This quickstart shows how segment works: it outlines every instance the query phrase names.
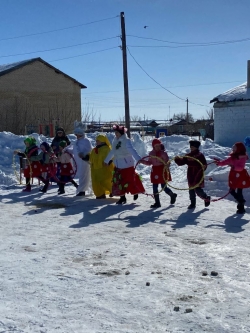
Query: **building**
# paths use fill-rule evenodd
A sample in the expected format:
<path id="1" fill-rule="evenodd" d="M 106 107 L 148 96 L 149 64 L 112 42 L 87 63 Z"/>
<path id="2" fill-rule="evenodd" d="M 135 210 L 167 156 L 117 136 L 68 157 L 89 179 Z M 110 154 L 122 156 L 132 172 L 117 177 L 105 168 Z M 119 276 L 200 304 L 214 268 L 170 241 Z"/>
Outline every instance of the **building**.
<path id="1" fill-rule="evenodd" d="M 250 61 L 248 61 L 247 66 L 247 82 L 229 90 L 217 96 L 210 101 L 210 103 L 214 103 L 214 141 L 221 145 L 228 146 L 232 146 L 235 142 L 240 141 L 244 142 L 245 137 L 250 135 Z"/>
<path id="2" fill-rule="evenodd" d="M 27 134 L 27 132 L 35 132 L 54 135 L 53 130 L 55 126 L 63 126 L 67 132 L 73 131 L 73 124 L 75 120 L 81 120 L 81 89 L 86 88 L 86 86 L 51 65 L 40 58 L 35 58 L 6 65 L 0 65 L 0 131 L 9 131 L 15 134 Z"/>

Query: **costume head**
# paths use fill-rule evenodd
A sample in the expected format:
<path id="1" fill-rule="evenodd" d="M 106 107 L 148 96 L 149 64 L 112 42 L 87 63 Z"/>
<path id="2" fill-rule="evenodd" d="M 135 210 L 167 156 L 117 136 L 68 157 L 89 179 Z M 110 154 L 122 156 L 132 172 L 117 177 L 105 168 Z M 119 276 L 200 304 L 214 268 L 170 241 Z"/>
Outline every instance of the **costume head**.
<path id="1" fill-rule="evenodd" d="M 67 142 L 63 140 L 63 142 L 62 140 L 59 144 L 59 147 L 65 148 L 67 146 Z"/>
<path id="2" fill-rule="evenodd" d="M 106 135 L 102 134 L 99 134 L 96 138 L 96 142 L 97 140 L 101 142 L 106 143 L 106 144 L 110 149 L 111 147 L 111 145 L 109 140 Z"/>
<path id="3" fill-rule="evenodd" d="M 78 127 L 74 129 L 74 134 L 80 136 L 84 136 L 84 130 L 82 128 Z"/>
<path id="4" fill-rule="evenodd" d="M 46 142 L 42 142 L 40 146 L 42 149 L 42 146 L 46 149 L 44 150 L 48 152 L 50 149 L 50 147 L 48 143 Z"/>
<path id="5" fill-rule="evenodd" d="M 127 128 L 126 128 L 123 126 L 116 124 L 114 125 L 113 126 L 113 130 L 116 131 L 122 135 L 127 132 Z"/>
<path id="6" fill-rule="evenodd" d="M 200 145 L 200 141 L 196 140 L 191 140 L 189 141 L 190 147 L 196 147 L 194 148 L 199 149 Z"/>

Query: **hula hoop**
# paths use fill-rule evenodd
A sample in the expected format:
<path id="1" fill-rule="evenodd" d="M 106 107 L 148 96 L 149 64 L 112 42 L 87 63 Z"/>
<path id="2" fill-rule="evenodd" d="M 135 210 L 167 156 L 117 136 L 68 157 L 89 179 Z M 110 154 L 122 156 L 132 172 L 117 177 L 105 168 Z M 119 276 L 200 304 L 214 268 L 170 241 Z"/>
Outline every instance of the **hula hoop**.
<path id="1" fill-rule="evenodd" d="M 150 155 L 143 157 L 140 161 L 143 160 L 147 158 L 155 158 L 161 161 L 164 166 L 163 171 L 163 178 L 165 182 L 164 188 L 163 186 L 160 191 L 153 194 L 143 193 L 144 194 L 148 196 L 154 197 L 154 195 L 160 194 L 160 193 L 164 191 L 164 190 L 168 185 L 168 181 L 166 181 L 164 176 L 165 170 L 166 170 L 168 177 L 170 173 L 168 170 L 168 166 L 166 162 L 164 160 L 157 156 L 153 156 Z M 135 166 L 135 170 L 137 166 L 139 164 L 140 164 L 138 160 Z"/>
<path id="2" fill-rule="evenodd" d="M 30 154 L 22 153 L 26 156 L 23 158 L 26 158 L 27 159 L 30 171 L 30 177 L 29 177 L 31 180 L 32 176 L 32 169 L 31 164 L 29 158 L 32 153 L 37 150 L 38 150 L 38 147 L 34 148 L 28 153 Z M 21 157 L 23 156 L 19 156 L 17 152 L 17 154 L 15 154 L 13 152 L 13 161 L 12 165 L 14 170 L 14 173 L 17 179 L 18 179 L 18 177 L 16 169 L 16 165 L 14 161 L 14 156 L 16 156 L 16 155 L 20 157 Z M 23 185 L 22 180 L 21 182 L 19 177 L 19 179 L 19 185 Z M 30 184 L 30 180 L 27 182 L 29 183 L 24 184 L 26 185 L 29 185 Z M 17 150 L 16 150 L 16 151 L 20 152 Z"/>

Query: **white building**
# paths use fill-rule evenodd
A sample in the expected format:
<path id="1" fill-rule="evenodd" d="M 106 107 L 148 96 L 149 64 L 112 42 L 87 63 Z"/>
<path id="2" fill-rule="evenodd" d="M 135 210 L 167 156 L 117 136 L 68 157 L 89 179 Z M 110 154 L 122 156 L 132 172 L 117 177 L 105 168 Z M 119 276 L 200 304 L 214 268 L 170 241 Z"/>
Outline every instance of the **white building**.
<path id="1" fill-rule="evenodd" d="M 250 59 L 247 63 L 247 82 L 229 90 L 219 95 L 211 100 L 210 103 L 214 103 L 214 141 L 221 145 L 228 146 L 232 146 L 234 143 L 239 141 L 244 142 L 245 137 L 250 136 Z"/>

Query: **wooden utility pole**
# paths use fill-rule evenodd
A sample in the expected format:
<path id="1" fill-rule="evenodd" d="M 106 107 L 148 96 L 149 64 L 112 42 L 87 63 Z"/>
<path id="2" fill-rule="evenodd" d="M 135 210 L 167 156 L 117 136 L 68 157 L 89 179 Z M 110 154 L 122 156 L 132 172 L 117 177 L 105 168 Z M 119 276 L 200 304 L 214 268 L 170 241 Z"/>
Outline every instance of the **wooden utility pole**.
<path id="1" fill-rule="evenodd" d="M 120 13 L 121 25 L 121 35 L 122 45 L 123 65 L 123 72 L 124 88 L 124 92 L 125 112 L 125 125 L 127 129 L 127 134 L 130 138 L 130 119 L 129 100 L 128 80 L 127 67 L 127 59 L 126 44 L 126 40 L 125 23 L 124 12 L 122 12 Z"/>
<path id="2" fill-rule="evenodd" d="M 187 109 L 186 113 L 187 111 L 186 118 L 187 123 L 189 120 L 188 107 L 188 98 L 186 99 L 187 105 Z"/>

